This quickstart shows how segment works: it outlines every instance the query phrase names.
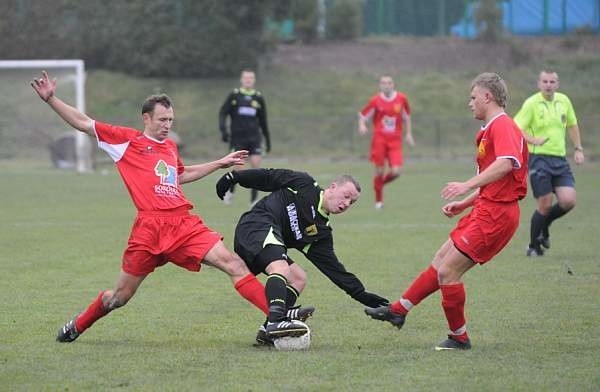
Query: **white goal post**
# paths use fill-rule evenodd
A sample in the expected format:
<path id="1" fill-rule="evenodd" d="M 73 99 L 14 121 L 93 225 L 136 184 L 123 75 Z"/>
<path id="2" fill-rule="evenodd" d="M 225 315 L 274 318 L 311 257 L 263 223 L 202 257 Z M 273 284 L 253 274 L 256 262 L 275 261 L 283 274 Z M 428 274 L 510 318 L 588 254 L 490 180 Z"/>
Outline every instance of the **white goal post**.
<path id="1" fill-rule="evenodd" d="M 0 60 L 0 69 L 49 69 L 54 68 L 71 69 L 75 69 L 75 79 L 76 103 L 75 105 L 78 110 L 85 113 L 85 74 L 84 61 L 79 59 L 72 59 L 70 60 Z M 89 172 L 93 170 L 91 142 L 86 134 L 75 130 L 75 140 L 76 170 L 81 173 L 84 172 Z"/>

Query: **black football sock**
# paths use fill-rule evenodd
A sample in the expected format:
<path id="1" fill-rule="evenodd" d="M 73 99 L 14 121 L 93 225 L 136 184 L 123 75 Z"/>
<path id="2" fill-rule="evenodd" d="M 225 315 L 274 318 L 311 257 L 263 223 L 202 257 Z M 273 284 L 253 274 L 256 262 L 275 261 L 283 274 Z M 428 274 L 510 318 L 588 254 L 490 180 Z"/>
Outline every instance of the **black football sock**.
<path id="1" fill-rule="evenodd" d="M 286 293 L 286 304 L 288 308 L 290 308 L 294 306 L 300 294 L 295 288 L 287 284 L 286 288 L 287 292 Z"/>
<path id="2" fill-rule="evenodd" d="M 546 216 L 542 215 L 538 210 L 535 210 L 533 214 L 531 219 L 530 234 L 530 242 L 529 247 L 534 247 L 539 246 L 537 240 L 546 224 Z"/>
<path id="3" fill-rule="evenodd" d="M 544 238 L 549 238 L 549 228 L 552 222 L 566 214 L 569 210 L 565 210 L 560 207 L 558 203 L 555 203 L 551 208 L 547 217 L 546 218 L 546 223 L 543 229 L 543 234 Z"/>
<path id="4" fill-rule="evenodd" d="M 274 322 L 279 321 L 285 318 L 287 309 L 286 304 L 287 279 L 283 276 L 279 274 L 270 274 L 267 279 L 265 286 L 265 290 L 269 309 L 268 322 Z"/>

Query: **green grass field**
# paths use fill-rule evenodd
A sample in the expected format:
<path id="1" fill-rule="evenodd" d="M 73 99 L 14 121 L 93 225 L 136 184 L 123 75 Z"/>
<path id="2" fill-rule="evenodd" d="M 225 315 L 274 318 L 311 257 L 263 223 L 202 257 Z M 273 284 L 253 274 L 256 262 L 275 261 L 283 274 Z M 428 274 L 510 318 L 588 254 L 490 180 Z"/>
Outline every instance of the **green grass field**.
<path id="1" fill-rule="evenodd" d="M 118 274 L 121 256 L 135 211 L 118 176 L 111 166 L 88 176 L 56 171 L 34 164 L 3 162 L 2 183 L 0 289 L 0 390 L 143 390 L 296 391 L 431 390 L 596 391 L 600 389 L 599 359 L 600 355 L 600 266 L 598 258 L 598 162 L 575 168 L 579 203 L 575 210 L 552 226 L 552 249 L 542 258 L 529 259 L 524 256 L 533 201 L 530 195 L 522 203 L 521 227 L 508 247 L 490 263 L 467 273 L 467 317 L 473 348 L 470 352 L 437 353 L 432 346 L 444 337 L 447 328 L 437 293 L 414 309 L 401 332 L 387 324 L 369 319 L 363 314 L 362 307 L 334 286 L 300 255 L 295 258 L 308 272 L 309 284 L 299 303 L 318 307 L 310 323 L 313 334 L 312 346 L 308 352 L 281 352 L 251 347 L 262 315 L 238 296 L 225 275 L 207 267 L 196 275 L 167 265 L 150 276 L 127 306 L 102 319 L 71 345 L 54 342 L 58 327 L 82 309 L 103 289 L 112 288 Z M 440 244 L 445 240 L 455 221 L 441 216 L 439 191 L 447 181 L 465 179 L 473 173 L 473 164 L 456 162 L 408 163 L 403 178 L 386 188 L 386 210 L 374 211 L 370 186 L 370 165 L 365 161 L 303 162 L 266 160 L 264 165 L 309 170 L 324 186 L 338 172 L 353 172 L 364 186 L 363 198 L 347 213 L 332 218 L 338 255 L 347 268 L 361 278 L 368 289 L 395 299 L 429 261 Z M 239 192 L 233 206 L 220 205 L 214 193 L 215 174 L 183 188 L 207 223 L 224 234 L 230 247 L 235 222 L 247 206 L 247 192 Z"/>

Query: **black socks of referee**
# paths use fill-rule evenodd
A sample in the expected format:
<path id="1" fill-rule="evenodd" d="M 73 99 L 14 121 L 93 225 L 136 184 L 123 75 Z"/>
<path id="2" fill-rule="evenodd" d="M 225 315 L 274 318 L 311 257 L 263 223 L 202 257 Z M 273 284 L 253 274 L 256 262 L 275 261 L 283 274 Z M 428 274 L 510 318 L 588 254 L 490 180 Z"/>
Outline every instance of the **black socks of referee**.
<path id="1" fill-rule="evenodd" d="M 568 212 L 571 210 L 565 210 L 560 207 L 558 203 L 557 203 L 552 206 L 546 219 L 545 225 L 543 229 L 543 234 L 545 238 L 549 238 L 549 228 L 552 222 L 557 219 L 563 216 Z"/>
<path id="2" fill-rule="evenodd" d="M 287 280 L 283 275 L 277 274 L 270 274 L 267 279 L 265 286 L 267 300 L 267 304 L 269 308 L 268 321 L 271 322 L 276 322 L 285 319 L 287 310 L 286 302 L 287 292 Z"/>
<path id="3" fill-rule="evenodd" d="M 536 209 L 533 214 L 531 219 L 530 234 L 530 241 L 529 248 L 535 248 L 539 247 L 538 237 L 541 235 L 543 230 L 546 226 L 546 216 L 543 215 Z"/>
<path id="4" fill-rule="evenodd" d="M 537 240 L 541 235 L 545 238 L 549 238 L 549 228 L 552 222 L 557 219 L 565 215 L 569 211 L 561 208 L 557 202 L 551 208 L 547 216 L 542 215 L 539 211 L 535 210 L 531 219 L 530 248 L 537 244 Z"/>

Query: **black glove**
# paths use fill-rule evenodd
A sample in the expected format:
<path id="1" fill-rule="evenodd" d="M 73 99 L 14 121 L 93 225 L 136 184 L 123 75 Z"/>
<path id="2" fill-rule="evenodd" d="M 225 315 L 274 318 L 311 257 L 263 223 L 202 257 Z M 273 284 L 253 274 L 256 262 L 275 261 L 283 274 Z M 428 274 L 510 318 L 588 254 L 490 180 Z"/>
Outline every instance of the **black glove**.
<path id="1" fill-rule="evenodd" d="M 356 300 L 360 302 L 364 305 L 373 308 L 389 305 L 389 300 L 380 296 L 376 294 L 364 291 L 352 297 Z"/>
<path id="2" fill-rule="evenodd" d="M 226 132 L 221 132 L 221 137 L 222 141 L 226 143 L 229 142 L 229 134 Z"/>
<path id="3" fill-rule="evenodd" d="M 232 185 L 236 184 L 238 181 L 238 175 L 235 171 L 231 171 L 222 176 L 216 183 L 216 192 L 218 197 L 222 200 L 226 192 L 230 189 Z"/>

